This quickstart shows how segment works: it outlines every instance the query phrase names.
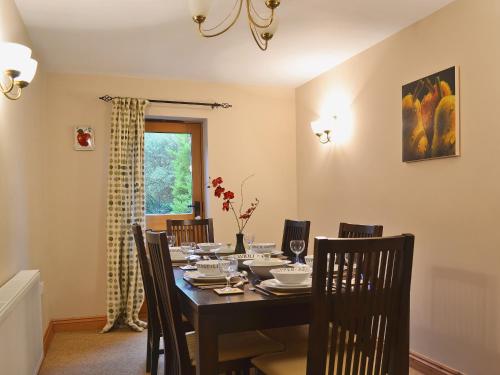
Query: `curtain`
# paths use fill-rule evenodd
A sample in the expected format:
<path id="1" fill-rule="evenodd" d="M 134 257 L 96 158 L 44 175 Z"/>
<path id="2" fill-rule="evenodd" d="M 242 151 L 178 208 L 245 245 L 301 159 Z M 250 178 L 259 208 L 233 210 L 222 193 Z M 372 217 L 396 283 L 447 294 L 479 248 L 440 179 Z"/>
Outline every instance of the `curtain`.
<path id="1" fill-rule="evenodd" d="M 131 225 L 137 223 L 144 226 L 144 136 L 146 100 L 130 98 L 115 98 L 112 102 L 112 115 L 109 165 L 107 211 L 107 323 L 102 332 L 108 332 L 117 324 L 127 324 L 132 330 L 141 331 L 147 326 L 145 322 L 140 321 L 138 314 L 144 300 L 144 292 Z"/>

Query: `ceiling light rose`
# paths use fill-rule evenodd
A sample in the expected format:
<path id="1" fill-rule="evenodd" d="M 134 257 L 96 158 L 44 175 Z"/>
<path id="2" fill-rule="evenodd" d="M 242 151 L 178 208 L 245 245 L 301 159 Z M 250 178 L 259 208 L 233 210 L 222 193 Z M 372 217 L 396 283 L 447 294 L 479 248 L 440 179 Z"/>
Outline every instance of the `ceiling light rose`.
<path id="1" fill-rule="evenodd" d="M 246 4 L 247 18 L 252 35 L 256 43 L 261 50 L 267 50 L 268 46 L 268 42 L 274 35 L 278 26 L 278 22 L 275 14 L 275 10 L 280 4 L 280 0 L 266 0 L 265 5 L 270 10 L 270 14 L 263 16 L 257 11 L 252 0 L 236 0 L 231 11 L 220 23 L 213 27 L 207 28 L 203 28 L 202 26 L 206 20 L 212 4 L 212 0 L 189 0 L 189 6 L 193 20 L 198 26 L 199 33 L 204 37 L 209 38 L 218 36 L 229 30 L 237 21 L 241 13 L 244 1 Z"/>
<path id="2" fill-rule="evenodd" d="M 332 142 L 332 134 L 334 126 L 334 121 L 337 121 L 337 116 L 333 116 L 330 118 L 321 118 L 315 121 L 311 122 L 310 126 L 313 132 L 319 139 L 320 143 L 324 144 Z"/>
<path id="3" fill-rule="evenodd" d="M 15 43 L 5 42 L 0 44 L 0 70 L 3 74 L 7 83 L 5 84 L 0 83 L 0 90 L 8 99 L 15 100 L 19 99 L 22 94 L 22 89 L 28 86 L 35 76 L 38 64 L 37 61 L 31 58 L 31 49 L 23 45 Z"/>

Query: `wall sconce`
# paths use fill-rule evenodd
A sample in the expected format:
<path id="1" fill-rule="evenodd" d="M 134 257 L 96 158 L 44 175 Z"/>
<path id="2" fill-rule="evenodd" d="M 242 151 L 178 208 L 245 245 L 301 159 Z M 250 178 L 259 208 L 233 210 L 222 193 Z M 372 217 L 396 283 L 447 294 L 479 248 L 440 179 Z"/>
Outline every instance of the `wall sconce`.
<path id="1" fill-rule="evenodd" d="M 0 82 L 0 90 L 9 100 L 16 100 L 20 98 L 22 94 L 22 90 L 30 84 L 36 73 L 38 62 L 31 58 L 31 49 L 23 45 L 15 43 L 3 42 L 5 43 L 0 43 L 0 70 L 8 81 L 5 83 Z"/>
<path id="2" fill-rule="evenodd" d="M 325 144 L 333 141 L 332 138 L 332 134 L 334 126 L 334 121 L 337 120 L 337 116 L 333 116 L 330 118 L 321 118 L 315 121 L 311 122 L 311 128 L 314 134 L 318 137 L 321 144 Z"/>

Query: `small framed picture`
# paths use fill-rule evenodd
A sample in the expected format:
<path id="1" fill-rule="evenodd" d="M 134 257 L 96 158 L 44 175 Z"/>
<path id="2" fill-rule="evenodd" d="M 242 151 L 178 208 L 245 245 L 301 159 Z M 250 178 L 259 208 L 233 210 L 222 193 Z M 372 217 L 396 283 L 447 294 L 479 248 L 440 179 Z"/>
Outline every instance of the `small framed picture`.
<path id="1" fill-rule="evenodd" d="M 95 148 L 94 130 L 90 127 L 76 127 L 74 134 L 74 149 L 78 151 L 93 151 Z"/>

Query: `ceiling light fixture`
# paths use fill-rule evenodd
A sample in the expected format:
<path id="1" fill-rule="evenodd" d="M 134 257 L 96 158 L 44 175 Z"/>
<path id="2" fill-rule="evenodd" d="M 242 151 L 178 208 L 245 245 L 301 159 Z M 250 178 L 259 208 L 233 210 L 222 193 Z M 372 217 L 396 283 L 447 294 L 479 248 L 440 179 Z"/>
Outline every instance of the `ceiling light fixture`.
<path id="1" fill-rule="evenodd" d="M 246 8 L 248 21 L 252 36 L 260 49 L 264 51 L 267 50 L 269 40 L 274 36 L 278 25 L 278 20 L 275 14 L 275 10 L 280 4 L 280 0 L 265 0 L 265 4 L 270 11 L 268 16 L 262 16 L 256 9 L 252 0 L 236 0 L 231 12 L 216 26 L 205 29 L 201 26 L 206 20 L 211 6 L 212 0 L 189 0 L 189 4 L 193 20 L 198 26 L 199 33 L 204 37 L 209 38 L 218 36 L 229 30 L 237 21 L 241 13 L 244 1 L 246 4 Z"/>
<path id="2" fill-rule="evenodd" d="M 7 82 L 5 83 L 0 82 L 0 90 L 9 100 L 16 100 L 20 98 L 22 94 L 22 90 L 30 84 L 36 73 L 38 62 L 31 58 L 31 49 L 21 44 L 6 42 L 4 42 L 0 44 L 0 70 L 4 75 Z"/>

